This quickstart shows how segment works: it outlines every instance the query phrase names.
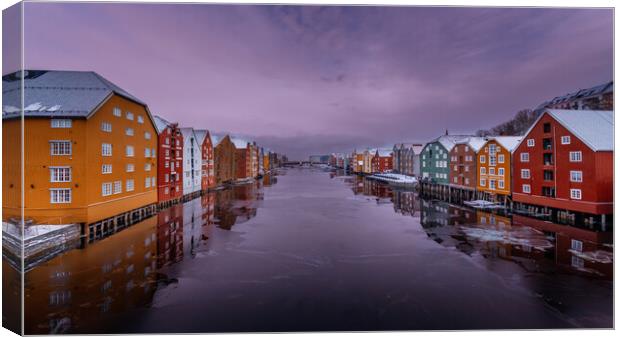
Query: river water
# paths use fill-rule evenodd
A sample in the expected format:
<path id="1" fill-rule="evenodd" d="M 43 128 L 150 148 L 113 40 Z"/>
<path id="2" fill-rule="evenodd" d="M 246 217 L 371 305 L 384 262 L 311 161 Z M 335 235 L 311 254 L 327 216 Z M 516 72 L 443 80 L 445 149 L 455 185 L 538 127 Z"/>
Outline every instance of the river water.
<path id="1" fill-rule="evenodd" d="M 314 168 L 288 168 L 254 183 L 212 193 L 163 211 L 156 216 L 79 249 L 71 250 L 30 270 L 25 274 L 25 333 L 72 333 L 199 332 L 474 329 L 591 328 L 612 327 L 612 233 L 590 228 L 571 227 L 519 216 L 508 217 L 420 198 L 414 191 L 398 190 L 362 178 Z M 3 262 L 3 293 L 16 296 L 15 284 L 19 274 Z"/>

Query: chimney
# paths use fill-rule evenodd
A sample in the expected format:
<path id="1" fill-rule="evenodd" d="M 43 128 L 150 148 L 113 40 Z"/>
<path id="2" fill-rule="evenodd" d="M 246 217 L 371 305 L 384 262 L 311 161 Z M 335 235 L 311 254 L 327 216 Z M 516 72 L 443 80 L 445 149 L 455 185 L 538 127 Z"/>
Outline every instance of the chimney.
<path id="1" fill-rule="evenodd" d="M 448 130 L 447 128 L 445 131 L 445 134 L 446 136 L 449 135 Z"/>

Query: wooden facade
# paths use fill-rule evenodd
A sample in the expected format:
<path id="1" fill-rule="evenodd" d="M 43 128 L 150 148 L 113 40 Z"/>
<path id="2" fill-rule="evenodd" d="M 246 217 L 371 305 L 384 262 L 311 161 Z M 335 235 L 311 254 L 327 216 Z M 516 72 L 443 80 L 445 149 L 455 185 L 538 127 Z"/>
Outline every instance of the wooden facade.
<path id="1" fill-rule="evenodd" d="M 471 137 L 465 141 L 457 142 L 449 153 L 450 160 L 449 163 L 449 182 L 450 186 L 471 190 L 476 190 L 477 174 L 477 162 L 478 152 L 484 143 L 483 139 L 479 137 Z"/>
<path id="2" fill-rule="evenodd" d="M 479 178 L 477 182 L 477 190 L 491 194 L 504 195 L 510 195 L 512 191 L 512 152 L 522 137 L 504 137 L 500 136 L 489 138 L 480 151 L 480 155 L 485 155 L 484 159 L 478 157 L 478 172 Z"/>
<path id="3" fill-rule="evenodd" d="M 170 123 L 157 116 L 154 116 L 158 130 L 158 167 L 157 174 L 158 202 L 160 203 L 181 198 L 183 194 L 183 136 L 179 128 L 177 123 Z"/>
<path id="4" fill-rule="evenodd" d="M 216 184 L 219 185 L 231 182 L 235 180 L 235 153 L 236 149 L 229 136 L 225 134 L 216 145 L 214 150 L 215 170 L 215 174 Z"/>

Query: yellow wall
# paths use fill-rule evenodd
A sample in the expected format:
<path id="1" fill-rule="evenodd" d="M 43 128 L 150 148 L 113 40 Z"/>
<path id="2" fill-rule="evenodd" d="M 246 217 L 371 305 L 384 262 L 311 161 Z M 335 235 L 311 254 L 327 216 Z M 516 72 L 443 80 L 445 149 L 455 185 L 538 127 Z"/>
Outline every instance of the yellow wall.
<path id="1" fill-rule="evenodd" d="M 11 119 L 2 121 L 3 134 L 2 153 L 3 157 L 2 174 L 3 221 L 11 218 L 20 219 L 21 199 L 21 119 Z"/>
<path id="2" fill-rule="evenodd" d="M 25 170 L 25 218 L 31 218 L 39 223 L 62 223 L 79 222 L 92 223 L 121 213 L 157 202 L 157 185 L 145 188 L 145 177 L 157 177 L 157 158 L 145 158 L 145 147 L 157 150 L 157 133 L 148 116 L 145 107 L 115 95 L 107 101 L 89 119 L 73 119 L 71 128 L 51 128 L 50 118 L 26 118 L 24 136 Z M 69 156 L 51 156 L 49 140 L 71 140 L 73 153 Z M 67 204 L 51 204 L 49 188 L 72 188 L 72 202 Z M 71 166 L 71 182 L 50 183 L 50 166 Z M 122 181 L 122 193 L 102 197 L 102 182 Z M 101 147 L 103 142 L 112 144 L 112 157 L 103 157 Z M 108 133 L 101 130 L 101 121 L 112 123 L 112 132 Z M 125 145 L 134 145 L 134 157 L 126 157 Z M 103 163 L 112 164 L 112 174 L 102 174 Z M 126 179 L 134 179 L 134 191 L 126 192 Z M 5 213 L 15 202 L 10 199 L 2 203 Z M 120 107 L 123 115 L 119 117 L 113 115 L 113 107 Z M 134 172 L 126 172 L 126 163 L 134 163 Z M 134 135 L 128 137 L 125 133 L 126 126 L 134 129 Z M 134 114 L 134 120 L 128 120 L 125 115 L 129 111 Z M 151 171 L 145 171 L 145 163 L 151 163 Z M 145 139 L 145 130 L 152 135 L 149 140 Z M 144 119 L 143 125 L 137 122 L 139 115 Z"/>
<path id="3" fill-rule="evenodd" d="M 504 148 L 495 140 L 491 139 L 482 147 L 478 153 L 477 160 L 478 173 L 477 188 L 480 191 L 491 193 L 507 195 L 511 195 L 511 152 Z M 499 163 L 499 159 L 495 166 L 490 166 L 489 163 L 489 144 L 495 144 L 497 149 L 497 158 L 500 154 L 504 154 L 504 163 Z M 496 179 L 496 186 L 494 190 L 489 188 L 489 179 Z M 504 176 L 498 176 L 499 168 L 504 168 Z M 486 170 L 486 175 L 480 175 L 480 169 L 483 166 Z M 489 172 L 491 167 L 495 167 L 495 175 L 490 175 Z M 485 186 L 481 186 L 481 178 L 486 178 L 486 182 Z M 499 184 L 500 179 L 504 181 L 504 187 L 500 189 Z M 480 163 L 480 158 L 483 154 L 485 157 L 485 163 Z"/>

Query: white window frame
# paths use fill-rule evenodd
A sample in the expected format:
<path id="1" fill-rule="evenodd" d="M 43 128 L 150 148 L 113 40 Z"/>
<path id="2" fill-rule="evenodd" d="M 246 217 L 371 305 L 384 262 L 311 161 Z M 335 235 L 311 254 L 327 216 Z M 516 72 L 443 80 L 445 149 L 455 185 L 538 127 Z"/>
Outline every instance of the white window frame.
<path id="1" fill-rule="evenodd" d="M 108 143 L 102 143 L 101 151 L 101 155 L 104 156 L 112 156 L 113 150 L 112 144 Z"/>
<path id="2" fill-rule="evenodd" d="M 51 166 L 49 167 L 50 173 L 50 182 L 54 183 L 63 182 L 71 182 L 72 178 L 72 171 L 70 166 Z M 60 171 L 62 171 L 65 173 L 60 173 Z"/>
<path id="3" fill-rule="evenodd" d="M 486 187 L 486 178 L 480 178 L 480 186 Z"/>
<path id="4" fill-rule="evenodd" d="M 101 194 L 103 196 L 108 196 L 112 195 L 112 183 L 110 182 L 104 182 L 106 183 L 102 183 Z"/>
<path id="5" fill-rule="evenodd" d="M 571 239 L 571 250 L 573 250 L 578 252 L 582 252 L 583 250 L 583 242 L 579 240 Z"/>
<path id="6" fill-rule="evenodd" d="M 522 152 L 524 153 L 520 153 L 520 162 L 529 162 L 529 153 L 527 152 Z"/>
<path id="7" fill-rule="evenodd" d="M 145 132 L 144 133 L 144 138 L 148 140 L 152 139 L 151 138 L 151 133 L 147 131 Z"/>
<path id="8" fill-rule="evenodd" d="M 134 136 L 134 132 L 135 133 L 133 128 L 129 127 L 128 126 L 125 130 L 125 135 L 130 136 Z"/>
<path id="9" fill-rule="evenodd" d="M 480 160 L 480 163 L 486 163 L 486 157 L 485 155 L 481 155 L 479 156 Z"/>
<path id="10" fill-rule="evenodd" d="M 569 161 L 572 162 L 582 162 L 583 158 L 583 156 L 581 151 L 570 151 L 569 154 Z"/>
<path id="11" fill-rule="evenodd" d="M 145 163 L 144 170 L 147 171 L 151 171 L 151 164 L 149 163 Z"/>
<path id="12" fill-rule="evenodd" d="M 134 157 L 135 155 L 134 147 L 131 145 L 126 145 L 126 149 L 125 154 L 126 157 Z"/>
<path id="13" fill-rule="evenodd" d="M 521 179 L 531 179 L 531 173 L 529 169 L 521 169 L 520 175 L 521 177 Z"/>
<path id="14" fill-rule="evenodd" d="M 144 118 L 140 115 L 137 116 L 137 121 L 139 124 L 143 124 L 144 122 Z"/>
<path id="15" fill-rule="evenodd" d="M 581 171 L 570 171 L 570 181 L 573 182 L 579 182 L 579 183 L 583 182 L 583 172 Z M 577 177 L 579 178 L 576 178 Z"/>
<path id="16" fill-rule="evenodd" d="M 126 172 L 134 172 L 135 170 L 135 165 L 132 163 L 127 163 L 126 166 Z"/>
<path id="17" fill-rule="evenodd" d="M 522 191 L 523 193 L 527 193 L 530 194 L 531 192 L 531 186 L 528 184 L 522 184 Z"/>
<path id="18" fill-rule="evenodd" d="M 50 203 L 53 204 L 67 204 L 72 202 L 72 190 L 69 188 L 51 188 L 50 191 Z M 63 198 L 60 198 L 61 194 Z M 60 193 L 62 192 L 66 192 L 64 193 Z M 68 199 L 67 201 L 67 197 L 68 195 Z"/>
<path id="19" fill-rule="evenodd" d="M 581 200 L 582 198 L 582 193 L 581 189 L 570 189 L 570 198 L 576 200 Z"/>
<path id="20" fill-rule="evenodd" d="M 134 179 L 127 179 L 126 182 L 126 192 L 134 191 L 135 186 L 134 181 Z"/>
<path id="21" fill-rule="evenodd" d="M 145 158 L 149 158 L 150 156 L 150 148 L 145 148 L 144 154 Z"/>
<path id="22" fill-rule="evenodd" d="M 505 158 L 504 154 L 498 154 L 497 159 L 498 157 L 497 162 L 501 164 L 505 163 Z"/>
<path id="23" fill-rule="evenodd" d="M 571 136 L 567 135 L 568 136 L 561 136 L 561 144 L 563 145 L 567 145 L 571 144 Z"/>
<path id="24" fill-rule="evenodd" d="M 486 167 L 480 167 L 480 173 L 481 175 L 485 175 L 487 174 L 486 171 Z"/>
<path id="25" fill-rule="evenodd" d="M 120 108 L 118 107 L 114 107 L 112 113 L 113 111 L 113 115 L 117 117 L 121 117 L 122 116 L 122 112 Z"/>
<path id="26" fill-rule="evenodd" d="M 122 181 L 118 180 L 120 181 L 114 181 L 113 186 L 113 194 L 118 194 L 122 193 Z"/>
<path id="27" fill-rule="evenodd" d="M 112 164 L 102 164 L 102 174 L 111 174 L 113 169 L 113 168 Z M 109 170 L 106 169 L 109 168 Z"/>
<path id="28" fill-rule="evenodd" d="M 505 176 L 505 169 L 503 168 L 498 168 L 498 175 L 501 176 Z"/>
<path id="29" fill-rule="evenodd" d="M 101 131 L 111 133 L 112 131 L 112 123 L 104 121 L 102 121 L 100 127 Z"/>
<path id="30" fill-rule="evenodd" d="M 126 111 L 126 118 L 129 120 L 134 120 L 134 115 L 133 113 L 128 111 L 127 113 Z"/>
<path id="31" fill-rule="evenodd" d="M 498 183 L 498 188 L 501 189 L 505 189 L 505 181 L 503 180 L 499 180 Z"/>
<path id="32" fill-rule="evenodd" d="M 72 155 L 72 142 L 69 140 L 52 140 L 48 143 L 50 143 L 50 155 L 53 156 L 68 156 Z"/>
<path id="33" fill-rule="evenodd" d="M 535 145 L 535 140 L 530 138 L 531 139 L 527 139 L 526 144 L 527 142 L 527 147 L 534 147 Z"/>
<path id="34" fill-rule="evenodd" d="M 50 124 L 51 124 L 51 128 L 71 128 L 72 126 L 72 120 L 67 118 L 63 119 L 56 118 L 52 118 Z"/>

